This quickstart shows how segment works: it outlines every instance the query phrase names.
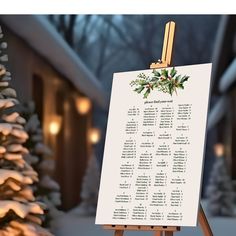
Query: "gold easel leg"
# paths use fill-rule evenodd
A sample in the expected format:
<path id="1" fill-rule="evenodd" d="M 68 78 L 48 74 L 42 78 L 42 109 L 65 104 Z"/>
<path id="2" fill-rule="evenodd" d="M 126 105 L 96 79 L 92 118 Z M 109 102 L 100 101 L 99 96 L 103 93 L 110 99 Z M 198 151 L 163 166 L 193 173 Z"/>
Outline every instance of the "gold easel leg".
<path id="1" fill-rule="evenodd" d="M 124 230 L 115 230 L 115 232 L 114 236 L 123 236 Z"/>
<path id="2" fill-rule="evenodd" d="M 205 215 L 204 211 L 201 205 L 202 204 L 200 204 L 198 217 L 201 228 L 203 232 L 203 235 L 206 236 L 213 236 L 213 234 L 207 219 Z"/>
<path id="3" fill-rule="evenodd" d="M 163 236 L 162 231 L 155 231 L 154 236 L 162 236 L 162 234 Z"/>
<path id="4" fill-rule="evenodd" d="M 165 231 L 165 236 L 173 236 L 173 232 L 171 231 Z"/>

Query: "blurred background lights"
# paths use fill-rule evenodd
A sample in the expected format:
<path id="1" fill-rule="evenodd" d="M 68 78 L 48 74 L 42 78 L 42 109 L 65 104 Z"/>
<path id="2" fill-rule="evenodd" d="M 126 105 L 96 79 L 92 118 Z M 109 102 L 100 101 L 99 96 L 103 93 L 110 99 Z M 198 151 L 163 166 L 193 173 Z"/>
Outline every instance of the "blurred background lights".
<path id="1" fill-rule="evenodd" d="M 78 110 L 79 114 L 84 115 L 88 113 L 90 111 L 91 107 L 91 103 L 90 99 L 89 99 L 86 97 L 78 97 L 76 100 L 76 104 L 77 112 Z"/>
<path id="2" fill-rule="evenodd" d="M 96 144 L 100 141 L 101 137 L 101 133 L 100 129 L 96 128 L 91 128 L 89 132 L 89 139 L 92 144 Z"/>
<path id="3" fill-rule="evenodd" d="M 53 135 L 57 135 L 59 132 L 61 128 L 62 118 L 61 116 L 57 115 L 53 115 L 51 121 L 49 125 L 49 132 Z"/>

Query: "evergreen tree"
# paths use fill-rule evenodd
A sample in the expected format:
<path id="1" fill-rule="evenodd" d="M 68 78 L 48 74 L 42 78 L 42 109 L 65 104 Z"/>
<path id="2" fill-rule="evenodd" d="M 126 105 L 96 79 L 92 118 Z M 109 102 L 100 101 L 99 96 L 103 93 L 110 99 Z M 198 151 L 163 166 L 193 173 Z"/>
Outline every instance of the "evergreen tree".
<path id="1" fill-rule="evenodd" d="M 62 214 L 62 212 L 57 209 L 61 204 L 61 200 L 60 189 L 59 184 L 50 177 L 54 174 L 55 161 L 51 157 L 53 153 L 49 147 L 44 143 L 43 138 L 43 134 L 38 116 L 35 112 L 35 107 L 34 102 L 29 102 L 24 105 L 23 112 L 23 116 L 26 120 L 25 129 L 29 136 L 29 138 L 26 143 L 25 146 L 29 149 L 29 153 L 25 155 L 25 158 L 29 164 L 31 164 L 37 172 L 39 176 L 39 181 L 35 185 L 35 191 L 36 199 L 46 204 L 48 212 L 47 211 L 45 222 L 47 226 L 50 222 L 50 220 Z"/>
<path id="2" fill-rule="evenodd" d="M 220 155 L 216 159 L 212 169 L 209 181 L 209 183 L 206 190 L 206 194 L 208 202 L 207 207 L 208 213 L 213 216 L 232 216 L 234 212 L 233 213 L 234 207 L 234 202 L 233 204 L 234 198 L 233 185 L 227 169 L 226 162 L 224 157 Z"/>
<path id="3" fill-rule="evenodd" d="M 24 236 L 28 235 L 33 236 L 47 236 L 51 235 L 48 230 L 44 229 L 40 226 L 42 222 L 42 217 L 44 214 L 44 204 L 38 202 L 37 203 L 33 193 L 32 184 L 38 180 L 38 175 L 34 170 L 31 165 L 26 162 L 23 156 L 28 153 L 28 149 L 24 147 L 24 144 L 28 138 L 28 134 L 24 129 L 25 119 L 19 115 L 19 102 L 17 98 L 15 90 L 9 87 L 9 82 L 11 79 L 10 74 L 6 69 L 4 65 L 0 64 L 0 236 Z M 7 60 L 7 56 L 2 53 L 7 47 L 6 43 L 1 41 L 3 35 L 0 27 L 0 61 L 3 62 Z"/>

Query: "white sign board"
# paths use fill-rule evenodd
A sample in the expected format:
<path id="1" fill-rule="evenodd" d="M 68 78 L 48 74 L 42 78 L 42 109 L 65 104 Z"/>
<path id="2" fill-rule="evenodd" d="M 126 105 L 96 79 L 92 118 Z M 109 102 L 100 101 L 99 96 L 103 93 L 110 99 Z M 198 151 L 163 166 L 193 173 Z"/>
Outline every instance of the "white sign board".
<path id="1" fill-rule="evenodd" d="M 96 224 L 137 225 L 184 226 L 196 226 L 198 211 L 204 151 L 204 145 L 210 85 L 211 64 L 202 64 L 154 70 L 148 70 L 119 73 L 114 74 L 104 154 L 96 220 Z"/>

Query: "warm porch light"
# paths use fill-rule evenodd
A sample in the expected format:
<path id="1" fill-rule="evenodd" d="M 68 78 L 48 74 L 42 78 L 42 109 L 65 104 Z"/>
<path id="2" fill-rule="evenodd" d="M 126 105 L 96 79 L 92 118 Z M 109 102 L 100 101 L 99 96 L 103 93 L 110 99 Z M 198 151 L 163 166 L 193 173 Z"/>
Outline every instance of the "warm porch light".
<path id="1" fill-rule="evenodd" d="M 100 129 L 96 128 L 91 128 L 89 132 L 89 139 L 92 144 L 95 144 L 99 142 L 101 138 L 101 133 Z"/>
<path id="2" fill-rule="evenodd" d="M 221 143 L 216 143 L 214 146 L 214 150 L 216 157 L 222 157 L 224 154 L 224 145 Z"/>
<path id="3" fill-rule="evenodd" d="M 89 99 L 86 97 L 78 97 L 76 100 L 76 104 L 77 112 L 78 110 L 79 114 L 84 115 L 88 113 L 91 108 L 91 103 L 90 99 Z"/>
<path id="4" fill-rule="evenodd" d="M 62 117 L 58 115 L 53 115 L 50 123 L 49 124 L 49 132 L 53 135 L 57 135 L 59 133 L 61 126 L 62 121 Z"/>

